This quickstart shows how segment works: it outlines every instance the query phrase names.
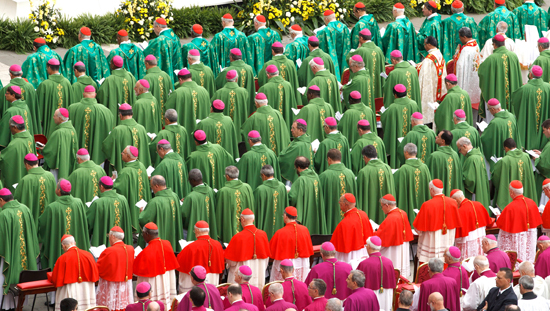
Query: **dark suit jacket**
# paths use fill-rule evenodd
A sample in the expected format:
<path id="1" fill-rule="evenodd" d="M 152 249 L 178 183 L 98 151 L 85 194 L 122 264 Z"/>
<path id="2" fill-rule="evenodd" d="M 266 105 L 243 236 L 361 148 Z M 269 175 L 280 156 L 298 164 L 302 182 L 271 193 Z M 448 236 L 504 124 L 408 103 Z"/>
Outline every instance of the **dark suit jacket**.
<path id="1" fill-rule="evenodd" d="M 491 289 L 486 297 L 478 307 L 477 310 L 480 311 L 484 307 L 486 302 L 488 303 L 488 307 L 487 311 L 504 311 L 507 305 L 517 305 L 518 301 L 516 294 L 514 292 L 512 287 L 510 287 L 503 292 L 502 294 L 498 295 L 499 291 L 499 287 L 495 287 Z"/>

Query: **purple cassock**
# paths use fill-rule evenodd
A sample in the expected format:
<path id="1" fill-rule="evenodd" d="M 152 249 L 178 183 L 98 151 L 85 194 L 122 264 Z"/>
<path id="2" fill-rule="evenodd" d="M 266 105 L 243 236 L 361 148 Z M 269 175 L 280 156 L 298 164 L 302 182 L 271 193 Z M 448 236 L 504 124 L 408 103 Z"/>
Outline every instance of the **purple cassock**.
<path id="1" fill-rule="evenodd" d="M 547 248 L 547 249 L 540 253 L 535 263 L 535 274 L 543 278 L 544 280 L 549 274 L 550 276 L 550 248 Z"/>
<path id="2" fill-rule="evenodd" d="M 396 283 L 393 264 L 391 260 L 383 256 L 382 256 L 380 252 L 375 252 L 370 254 L 368 258 L 364 260 L 358 265 L 357 270 L 362 271 L 365 275 L 365 287 L 375 291 L 380 289 L 382 284 L 385 289 L 396 289 Z M 381 285 L 381 281 L 383 282 Z"/>
<path id="3" fill-rule="evenodd" d="M 444 270 L 442 274 L 447 277 L 452 277 L 450 278 L 456 279 L 455 280 L 457 284 L 461 284 L 461 289 L 468 289 L 470 285 L 468 273 L 464 267 L 463 268 L 460 262 L 459 263 L 455 263 L 451 264 L 448 265 L 447 269 Z"/>
<path id="4" fill-rule="evenodd" d="M 325 307 L 328 301 L 328 299 L 324 297 L 318 297 L 312 300 L 314 301 L 303 310 L 307 311 L 325 311 Z"/>
<path id="5" fill-rule="evenodd" d="M 460 310 L 459 288 L 457 282 L 452 278 L 444 276 L 442 273 L 436 273 L 428 280 L 421 283 L 420 290 L 420 295 L 418 305 L 418 311 L 430 311 L 430 307 L 428 305 L 428 301 L 429 295 L 435 292 L 439 292 L 443 296 L 444 300 L 444 304 L 447 309 L 452 310 Z"/>
<path id="6" fill-rule="evenodd" d="M 126 308 L 126 310 L 133 311 L 140 311 L 147 310 L 149 303 L 153 302 L 152 300 L 148 299 L 141 299 L 136 303 L 127 305 Z M 161 311 L 164 311 L 165 309 L 164 303 L 160 301 L 154 301 L 157 302 L 159 304 L 160 308 Z"/>
<path id="7" fill-rule="evenodd" d="M 252 304 L 257 307 L 259 311 L 264 311 L 265 309 L 264 302 L 263 304 L 262 294 L 259 288 L 249 284 L 248 281 L 244 283 L 240 284 L 242 289 L 242 298 L 244 302 Z M 231 306 L 228 299 L 224 299 L 223 304 L 226 309 Z"/>
<path id="8" fill-rule="evenodd" d="M 198 283 L 196 286 L 204 290 L 206 294 L 206 298 L 203 306 L 207 308 L 213 309 L 215 311 L 223 311 L 224 309 L 223 303 L 220 296 L 219 291 L 214 285 L 209 284 L 202 282 L 204 283 Z M 177 311 L 188 311 L 192 310 L 192 303 L 189 296 L 190 294 L 188 291 L 182 299 L 182 300 L 178 305 Z"/>
<path id="9" fill-rule="evenodd" d="M 288 302 L 295 304 L 299 308 L 296 310 L 304 310 L 310 303 L 311 305 L 312 300 L 308 293 L 308 288 L 306 284 L 298 280 L 293 277 L 288 277 L 290 278 L 286 278 L 282 284 L 284 290 L 283 299 Z M 268 307 L 272 304 L 269 300 L 266 305 Z"/>
<path id="10" fill-rule="evenodd" d="M 243 310 L 254 311 L 258 311 L 258 309 L 255 305 L 248 303 L 247 303 L 242 300 L 238 300 L 240 301 L 236 301 L 228 308 L 224 310 L 231 311 L 238 311 Z"/>
<path id="11" fill-rule="evenodd" d="M 297 306 L 284 300 L 285 299 L 281 299 L 273 302 L 269 301 L 267 302 L 271 305 L 266 308 L 266 311 L 285 311 L 290 308 L 292 308 L 296 310 L 300 310 Z"/>
<path id="12" fill-rule="evenodd" d="M 357 289 L 352 292 L 344 302 L 343 305 L 345 311 L 379 311 L 380 309 L 377 296 L 373 291 L 367 288 L 362 287 Z"/>
<path id="13" fill-rule="evenodd" d="M 487 252 L 486 256 L 489 262 L 489 267 L 493 272 L 498 273 L 499 269 L 504 267 L 512 269 L 510 258 L 505 252 L 501 250 L 497 247 L 491 249 Z M 479 278 L 478 274 L 474 269 L 474 272 L 471 277 L 472 277 L 472 282 Z"/>
<path id="14" fill-rule="evenodd" d="M 352 269 L 351 265 L 347 263 L 339 261 L 334 257 L 314 266 L 310 271 L 306 279 L 305 284 L 308 285 L 313 279 L 318 278 L 326 282 L 327 288 L 325 295 L 326 298 L 338 298 L 342 300 L 346 299 L 352 291 L 348 289 L 346 280 Z M 333 294 L 335 274 L 336 276 L 336 294 Z"/>

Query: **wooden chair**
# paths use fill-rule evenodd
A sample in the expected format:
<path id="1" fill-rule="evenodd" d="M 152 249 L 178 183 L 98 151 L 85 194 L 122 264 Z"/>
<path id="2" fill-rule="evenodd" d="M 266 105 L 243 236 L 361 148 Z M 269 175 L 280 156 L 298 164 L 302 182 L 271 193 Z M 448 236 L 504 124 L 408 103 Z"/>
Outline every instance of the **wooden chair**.
<path id="1" fill-rule="evenodd" d="M 351 72 L 350 72 L 349 68 L 346 68 L 343 72 L 341 78 L 341 83 L 342 85 L 346 85 L 349 81 L 350 80 L 350 76 Z"/>
<path id="2" fill-rule="evenodd" d="M 380 121 L 381 109 L 384 105 L 384 103 L 383 98 L 375 98 L 375 107 L 376 121 Z M 371 125 L 371 129 L 372 128 L 374 125 Z"/>
<path id="3" fill-rule="evenodd" d="M 388 76 L 390 73 L 390 72 L 394 70 L 394 65 L 392 64 L 388 65 L 386 65 L 385 68 L 385 72 Z"/>
<path id="4" fill-rule="evenodd" d="M 540 253 L 540 249 L 538 250 L 537 250 L 535 258 L 534 263 L 536 263 Z"/>
<path id="5" fill-rule="evenodd" d="M 404 277 L 404 276 L 400 275 L 400 271 L 398 269 L 394 269 L 394 273 L 396 278 L 396 289 L 394 290 L 393 301 L 393 310 L 396 310 L 398 307 L 398 303 L 399 297 L 401 292 L 406 289 L 407 290 L 414 292 L 414 284 Z"/>
<path id="6" fill-rule="evenodd" d="M 171 305 L 171 309 L 169 309 L 173 311 L 177 310 L 179 302 L 178 302 L 177 298 L 174 298 L 172 301 Z"/>
<path id="7" fill-rule="evenodd" d="M 424 263 L 417 268 L 417 272 L 415 278 L 415 284 L 419 284 L 422 283 L 422 282 L 430 279 L 428 263 Z"/>
<path id="8" fill-rule="evenodd" d="M 89 308 L 84 311 L 109 311 L 109 308 L 105 306 L 94 306 L 96 307 Z"/>
<path id="9" fill-rule="evenodd" d="M 18 302 L 16 310 L 20 311 L 23 309 L 23 305 L 26 296 L 30 295 L 34 295 L 32 310 L 33 310 L 35 303 L 37 293 L 38 294 L 46 293 L 56 291 L 54 284 L 47 279 L 47 273 L 52 270 L 49 268 L 44 270 L 32 271 L 21 271 L 19 279 L 20 283 L 10 285 L 9 290 L 13 295 L 14 297 L 18 296 Z M 46 294 L 46 300 L 49 311 L 49 304 L 48 297 Z M 0 305 L 0 309 L 3 307 Z"/>
<path id="10" fill-rule="evenodd" d="M 217 288 L 219 292 L 221 297 L 223 297 L 222 300 L 224 300 L 227 295 L 227 290 L 231 283 L 222 283 L 224 284 L 217 285 L 216 288 Z"/>
<path id="11" fill-rule="evenodd" d="M 44 145 L 46 145 L 47 141 L 48 141 L 45 135 L 40 134 L 36 134 L 35 133 L 34 138 L 35 143 L 38 142 Z M 41 153 L 41 149 L 37 148 L 36 147 L 37 156 L 38 160 L 43 159 L 43 155 Z"/>
<path id="12" fill-rule="evenodd" d="M 262 298 L 265 305 L 268 300 L 269 300 L 269 291 L 268 291 L 270 286 L 277 283 L 283 283 L 283 281 L 274 281 L 264 285 L 264 287 L 262 289 Z"/>
<path id="13" fill-rule="evenodd" d="M 515 267 L 518 260 L 517 252 L 512 250 L 506 250 L 505 252 L 509 257 L 511 263 L 512 269 L 512 271 L 515 271 L 516 269 Z"/>

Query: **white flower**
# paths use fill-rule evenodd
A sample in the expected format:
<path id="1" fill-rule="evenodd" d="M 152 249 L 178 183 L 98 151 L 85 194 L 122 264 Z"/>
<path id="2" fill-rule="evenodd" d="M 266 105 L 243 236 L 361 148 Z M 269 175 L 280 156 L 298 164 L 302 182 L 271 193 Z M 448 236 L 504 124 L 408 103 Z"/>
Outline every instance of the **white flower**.
<path id="1" fill-rule="evenodd" d="M 38 24 L 38 20 L 34 20 L 35 24 L 39 25 Z"/>
<path id="2" fill-rule="evenodd" d="M 141 11 L 141 7 L 137 7 L 138 12 L 140 9 Z"/>
<path id="3" fill-rule="evenodd" d="M 174 20 L 172 16 L 168 19 L 171 21 L 173 21 Z"/>
<path id="4" fill-rule="evenodd" d="M 131 25 L 134 25 L 134 22 L 132 21 L 131 20 L 129 24 Z"/>
<path id="5" fill-rule="evenodd" d="M 144 24 L 144 20 L 143 19 L 138 22 L 139 25 L 143 25 Z"/>
<path id="6" fill-rule="evenodd" d="M 141 35 L 141 38 L 143 39 L 147 38 L 143 35 Z"/>
<path id="7" fill-rule="evenodd" d="M 286 12 L 286 16 L 289 17 L 291 17 L 291 13 L 290 12 Z"/>
<path id="8" fill-rule="evenodd" d="M 56 22 L 52 22 L 52 25 L 55 26 L 56 24 Z"/>
<path id="9" fill-rule="evenodd" d="M 343 13 L 346 13 L 347 11 L 345 7 L 343 10 Z"/>
<path id="10" fill-rule="evenodd" d="M 251 12 L 249 15 L 250 15 L 250 18 L 254 18 L 254 13 Z"/>
<path id="11" fill-rule="evenodd" d="M 128 14 L 128 10 L 125 9 L 123 12 L 124 14 Z"/>
<path id="12" fill-rule="evenodd" d="M 292 4 L 291 3 L 290 8 L 294 8 L 294 5 Z"/>
<path id="13" fill-rule="evenodd" d="M 56 35 L 53 39 L 53 43 L 56 43 L 58 39 L 58 38 Z"/>
<path id="14" fill-rule="evenodd" d="M 37 26 L 35 26 L 34 29 L 35 32 L 38 32 L 39 31 L 39 27 Z"/>
<path id="15" fill-rule="evenodd" d="M 250 26 L 251 25 L 251 21 L 250 20 L 247 22 L 247 26 Z"/>
<path id="16" fill-rule="evenodd" d="M 341 12 L 342 12 L 342 8 L 338 8 L 338 11 Z"/>
<path id="17" fill-rule="evenodd" d="M 151 20 L 154 18 L 151 16 L 149 16 L 148 19 Z"/>
<path id="18" fill-rule="evenodd" d="M 338 2 L 336 2 L 335 5 L 337 7 L 339 7 L 340 6 Z"/>
<path id="19" fill-rule="evenodd" d="M 161 17 L 164 18 L 167 16 L 165 14 L 161 14 Z"/>
<path id="20" fill-rule="evenodd" d="M 150 36 L 150 33 L 148 32 L 144 34 L 148 37 Z"/>
<path id="21" fill-rule="evenodd" d="M 293 1 L 292 4 L 297 5 L 299 3 L 297 1 Z"/>
<path id="22" fill-rule="evenodd" d="M 293 15 L 290 19 L 293 23 L 295 19 L 295 18 Z"/>

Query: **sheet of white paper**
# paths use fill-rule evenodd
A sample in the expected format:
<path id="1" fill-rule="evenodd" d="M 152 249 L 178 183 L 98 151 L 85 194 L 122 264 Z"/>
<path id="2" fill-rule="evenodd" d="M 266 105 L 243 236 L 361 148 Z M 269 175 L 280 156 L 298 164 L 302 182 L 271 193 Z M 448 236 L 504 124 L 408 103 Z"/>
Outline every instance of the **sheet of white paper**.
<path id="1" fill-rule="evenodd" d="M 14 189 L 18 186 L 18 183 L 16 183 L 12 185 Z"/>
<path id="2" fill-rule="evenodd" d="M 526 150 L 527 153 L 532 156 L 536 159 L 537 158 L 539 158 L 539 155 L 537 154 L 532 150 Z"/>
<path id="3" fill-rule="evenodd" d="M 484 121 L 480 122 L 476 122 L 481 132 L 482 132 L 487 128 L 488 124 Z"/>
<path id="4" fill-rule="evenodd" d="M 86 204 L 89 208 L 93 202 L 98 199 L 100 198 L 98 196 L 94 196 L 94 197 L 91 201 L 86 203 Z"/>
<path id="5" fill-rule="evenodd" d="M 370 222 L 373 229 L 373 230 L 377 230 L 379 227 L 379 225 L 371 219 L 369 219 Z"/>
<path id="6" fill-rule="evenodd" d="M 187 246 L 193 242 L 194 241 L 189 241 L 189 242 L 185 240 L 182 239 L 178 241 L 182 249 L 182 250 Z"/>
<path id="7" fill-rule="evenodd" d="M 216 194 L 218 191 L 218 189 L 214 188 L 213 190 Z"/>
<path id="8" fill-rule="evenodd" d="M 397 142 L 401 143 L 403 141 L 404 137 L 400 137 L 396 139 L 399 141 Z"/>
<path id="9" fill-rule="evenodd" d="M 308 87 L 300 87 L 296 89 L 302 94 L 302 95 L 306 93 L 305 92 L 307 88 Z"/>
<path id="10" fill-rule="evenodd" d="M 101 85 L 105 80 L 105 78 L 103 78 L 97 82 L 99 83 L 97 84 Z"/>
<path id="11" fill-rule="evenodd" d="M 499 216 L 501 214 L 501 210 L 499 208 L 495 208 L 491 206 L 489 206 L 489 208 L 493 213 L 494 215 Z"/>
<path id="12" fill-rule="evenodd" d="M 338 111 L 335 113 L 335 117 L 339 122 L 343 116 L 343 114 Z"/>
<path id="13" fill-rule="evenodd" d="M 134 258 L 136 258 L 142 250 L 143 249 L 139 246 L 137 246 L 134 250 Z"/>
<path id="14" fill-rule="evenodd" d="M 531 159 L 532 168 L 534 172 L 539 170 L 536 169 L 535 163 L 535 160 L 533 159 Z"/>
<path id="15" fill-rule="evenodd" d="M 428 103 L 428 104 L 433 110 L 437 110 L 437 109 L 439 106 L 440 105 L 436 102 L 432 102 L 434 103 Z"/>
<path id="16" fill-rule="evenodd" d="M 316 139 L 310 144 L 312 145 L 312 149 L 316 151 L 316 149 L 317 151 L 320 144 L 320 141 L 317 139 Z"/>
<path id="17" fill-rule="evenodd" d="M 183 205 L 183 201 L 180 200 L 180 206 Z"/>
<path id="18" fill-rule="evenodd" d="M 113 181 L 116 180 L 117 176 L 118 178 L 118 173 L 115 169 L 114 171 L 112 171 L 113 176 L 115 177 Z"/>
<path id="19" fill-rule="evenodd" d="M 540 213 L 542 214 L 544 212 L 545 206 L 546 205 L 540 205 L 538 208 Z"/>
<path id="20" fill-rule="evenodd" d="M 200 123 L 202 121 L 200 119 L 196 119 L 196 124 Z"/>
<path id="21" fill-rule="evenodd" d="M 181 69 L 178 69 L 174 70 L 175 75 L 177 76 L 180 70 Z"/>
<path id="22" fill-rule="evenodd" d="M 496 158 L 495 156 L 491 156 L 490 160 L 491 159 L 494 163 L 497 163 L 501 158 L 502 160 L 502 157 Z"/>
<path id="23" fill-rule="evenodd" d="M 382 106 L 380 110 L 380 114 L 382 114 L 387 110 L 386 107 Z"/>
<path id="24" fill-rule="evenodd" d="M 341 89 L 342 88 L 342 84 L 338 81 L 337 80 L 338 84 L 338 89 Z"/>
<path id="25" fill-rule="evenodd" d="M 394 173 L 398 171 L 398 170 L 399 169 L 392 169 L 392 174 L 396 174 Z"/>
<path id="26" fill-rule="evenodd" d="M 291 186 L 287 185 L 285 185 L 285 187 L 288 193 L 291 189 Z"/>
<path id="27" fill-rule="evenodd" d="M 90 251 L 95 258 L 99 258 L 101 254 L 106 248 L 106 246 L 105 245 L 101 245 L 97 247 L 90 247 Z"/>
<path id="28" fill-rule="evenodd" d="M 388 74 L 387 76 L 386 72 L 381 72 L 380 76 L 386 79 L 388 78 Z"/>
<path id="29" fill-rule="evenodd" d="M 468 272 L 472 272 L 475 268 L 474 267 L 473 260 L 471 259 L 466 262 L 463 262 L 462 265 Z"/>
<path id="30" fill-rule="evenodd" d="M 150 166 L 146 169 L 146 170 L 149 177 L 151 177 L 151 175 L 155 169 L 154 167 Z"/>
<path id="31" fill-rule="evenodd" d="M 418 66 L 417 65 L 414 61 L 410 60 L 408 62 L 414 67 Z"/>
<path id="32" fill-rule="evenodd" d="M 411 229 L 411 230 L 413 234 L 414 235 L 418 235 L 418 233 L 415 229 Z"/>
<path id="33" fill-rule="evenodd" d="M 380 36 L 383 37 L 386 30 L 385 27 L 382 27 L 380 30 Z"/>
<path id="34" fill-rule="evenodd" d="M 181 302 L 181 301 L 185 295 L 187 293 L 182 293 L 182 294 L 175 296 L 175 299 L 179 302 L 177 303 Z"/>
<path id="35" fill-rule="evenodd" d="M 240 158 L 236 158 L 235 161 L 238 162 L 240 161 Z"/>
<path id="36" fill-rule="evenodd" d="M 419 212 L 419 210 L 417 209 L 413 209 L 413 210 L 417 215 Z"/>
<path id="37" fill-rule="evenodd" d="M 355 51 L 355 49 L 350 49 L 349 53 L 351 53 Z"/>
<path id="38" fill-rule="evenodd" d="M 135 44 L 141 49 L 144 50 L 148 47 L 148 42 L 146 41 L 144 41 L 140 43 Z"/>
<path id="39" fill-rule="evenodd" d="M 142 212 L 147 205 L 147 202 L 144 200 L 142 199 L 135 204 L 139 209 L 140 207 L 140 209 Z"/>
<path id="40" fill-rule="evenodd" d="M 327 27 L 325 26 L 327 25 L 324 25 L 320 27 L 315 29 L 313 32 L 316 34 L 317 34 L 317 32 Z"/>
<path id="41" fill-rule="evenodd" d="M 154 133 L 147 133 L 147 135 L 152 139 L 150 140 L 154 140 L 157 135 Z"/>
<path id="42" fill-rule="evenodd" d="M 300 68 L 302 64 L 302 60 L 301 59 L 297 59 L 296 62 L 297 66 Z"/>

